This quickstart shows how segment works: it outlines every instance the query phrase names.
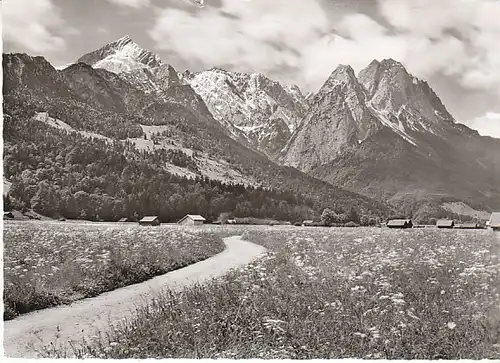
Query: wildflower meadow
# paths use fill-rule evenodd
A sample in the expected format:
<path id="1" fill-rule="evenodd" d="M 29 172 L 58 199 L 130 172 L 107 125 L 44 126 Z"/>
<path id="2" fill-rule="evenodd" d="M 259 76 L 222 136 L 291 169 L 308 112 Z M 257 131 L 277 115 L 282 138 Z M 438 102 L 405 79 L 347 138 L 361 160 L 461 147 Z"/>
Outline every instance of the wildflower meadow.
<path id="1" fill-rule="evenodd" d="M 256 262 L 205 285 L 194 285 L 180 293 L 169 291 L 147 306 L 137 309 L 133 320 L 114 327 L 114 332 L 97 344 L 85 345 L 71 353 L 78 357 L 125 358 L 283 358 L 303 359 L 326 358 L 405 359 L 467 359 L 500 358 L 499 256 L 500 238 L 491 231 L 441 230 L 417 229 L 402 231 L 373 228 L 320 228 L 267 227 L 247 229 L 243 237 L 268 248 L 268 254 Z"/>
<path id="2" fill-rule="evenodd" d="M 94 224 L 21 222 L 9 222 L 4 224 L 4 320 L 11 319 L 20 314 L 35 310 L 66 303 L 83 298 L 95 296 L 101 293 L 146 280 L 150 278 L 185 266 L 207 258 L 223 250 L 224 246 L 221 237 L 201 230 L 171 227 L 142 227 L 135 224 Z"/>

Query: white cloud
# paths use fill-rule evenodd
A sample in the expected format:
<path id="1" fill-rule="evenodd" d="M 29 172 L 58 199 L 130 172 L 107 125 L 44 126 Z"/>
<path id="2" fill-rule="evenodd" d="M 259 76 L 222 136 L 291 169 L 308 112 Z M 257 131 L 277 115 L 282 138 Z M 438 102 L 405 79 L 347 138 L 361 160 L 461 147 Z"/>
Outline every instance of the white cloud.
<path id="1" fill-rule="evenodd" d="M 189 62 L 202 64 L 207 68 L 217 65 L 233 66 L 240 71 L 261 71 L 267 73 L 279 72 L 283 68 L 302 67 L 301 55 L 311 42 L 317 42 L 321 34 L 328 30 L 328 21 L 324 12 L 317 0 L 302 0 L 298 1 L 282 0 L 254 0 L 250 1 L 234 0 L 223 0 L 220 8 L 207 6 L 194 12 L 173 8 L 166 8 L 161 11 L 155 24 L 149 33 L 159 49 L 175 52 L 181 57 Z"/>
<path id="2" fill-rule="evenodd" d="M 65 27 L 65 24 L 61 16 L 58 8 L 49 0 L 8 0 L 3 2 L 2 7 L 2 12 L 3 24 L 2 24 L 4 40 L 18 45 L 32 52 L 46 52 L 62 50 L 65 46 L 65 42 L 61 36 L 57 35 L 57 31 Z"/>
<path id="3" fill-rule="evenodd" d="M 375 58 L 379 59 L 388 58 L 401 59 L 406 53 L 407 44 L 399 38 L 388 36 L 385 28 L 366 15 L 359 14 L 355 14 L 344 17 L 336 26 L 336 34 L 331 36 L 324 37 L 319 40 L 314 42 L 310 42 L 303 52 L 303 64 L 306 78 L 315 84 L 319 81 L 324 81 L 326 76 L 325 72 L 329 73 L 339 64 L 348 64 L 358 71 L 365 67 Z"/>
<path id="4" fill-rule="evenodd" d="M 107 1 L 120 6 L 124 6 L 139 9 L 137 8 L 145 7 L 150 5 L 150 0 L 107 0 Z"/>
<path id="5" fill-rule="evenodd" d="M 390 24 L 394 26 L 400 38 L 411 37 L 419 40 L 420 48 L 417 52 L 408 52 L 405 59 L 413 71 L 417 72 L 422 71 L 425 75 L 440 71 L 445 74 L 457 77 L 464 87 L 500 92 L 500 49 L 497 45 L 500 38 L 500 0 L 379 0 L 380 10 Z"/>
<path id="6" fill-rule="evenodd" d="M 489 112 L 484 115 L 473 120 L 467 123 L 468 126 L 472 128 L 477 130 L 481 135 L 486 136 L 491 136 L 500 139 L 500 113 Z"/>
<path id="7" fill-rule="evenodd" d="M 381 12 L 391 24 L 401 31 L 409 31 L 416 35 L 435 38 L 443 35 L 444 30 L 456 27 L 461 28 L 470 27 L 471 12 L 474 8 L 481 0 L 442 0 L 438 1 L 430 0 L 378 0 L 379 6 Z"/>
<path id="8" fill-rule="evenodd" d="M 195 12 L 172 8 L 166 8 L 160 11 L 156 22 L 149 33 L 159 49 L 174 52 L 188 62 L 208 68 L 218 64 L 241 71 L 258 71 L 299 84 L 307 90 L 316 90 L 338 64 L 350 64 L 357 72 L 375 59 L 394 58 L 404 63 L 412 73 L 421 78 L 427 79 L 438 73 L 458 78 L 464 87 L 497 92 L 500 88 L 500 48 L 496 46 L 500 33 L 500 22 L 496 19 L 500 11 L 500 0 L 377 0 L 380 12 L 390 26 L 383 25 L 367 15 L 353 13 L 335 17 L 338 21 L 332 24 L 333 15 L 326 13 L 319 0 L 292 1 L 288 0 L 223 0 L 220 8 L 207 6 Z"/>

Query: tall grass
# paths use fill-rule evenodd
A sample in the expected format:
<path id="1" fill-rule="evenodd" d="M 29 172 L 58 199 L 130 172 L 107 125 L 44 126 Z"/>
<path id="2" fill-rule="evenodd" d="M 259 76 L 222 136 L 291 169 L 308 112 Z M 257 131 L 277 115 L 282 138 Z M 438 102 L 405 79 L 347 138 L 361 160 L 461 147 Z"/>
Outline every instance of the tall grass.
<path id="1" fill-rule="evenodd" d="M 431 231 L 427 230 L 393 231 L 378 229 L 333 229 L 297 230 L 278 228 L 247 231 L 245 238 L 268 247 L 269 254 L 259 261 L 203 286 L 194 286 L 176 294 L 169 292 L 148 306 L 138 309 L 134 320 L 116 327 L 114 333 L 98 344 L 87 344 L 70 353 L 80 357 L 123 358 L 293 358 L 303 359 L 324 358 L 459 359 L 500 358 L 498 289 L 499 275 L 499 243 L 489 231 Z"/>
<path id="2" fill-rule="evenodd" d="M 224 245 L 220 236 L 197 229 L 185 229 L 173 227 L 141 227 L 136 225 L 112 224 L 100 225 L 96 224 L 82 225 L 78 224 L 40 223 L 21 222 L 23 223 L 5 223 L 4 228 L 4 320 L 11 319 L 20 314 L 92 296 L 121 287 L 140 282 L 210 257 L 224 249 Z"/>

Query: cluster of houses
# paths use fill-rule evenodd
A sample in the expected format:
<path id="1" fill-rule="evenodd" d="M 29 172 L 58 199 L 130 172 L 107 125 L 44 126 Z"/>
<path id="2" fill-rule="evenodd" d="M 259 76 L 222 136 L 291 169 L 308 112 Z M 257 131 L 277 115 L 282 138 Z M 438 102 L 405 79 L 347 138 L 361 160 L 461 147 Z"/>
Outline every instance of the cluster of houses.
<path id="1" fill-rule="evenodd" d="M 490 228 L 496 231 L 500 231 L 500 212 L 492 213 L 489 221 L 487 221 L 485 226 L 479 223 L 473 222 L 463 223 L 457 224 L 454 220 L 446 219 L 437 220 L 436 227 L 442 229 L 479 229 Z M 394 219 L 388 221 L 386 225 L 388 228 L 397 229 L 422 228 L 427 226 L 422 226 L 414 225 L 411 219 Z M 196 226 L 203 225 L 207 220 L 201 215 L 188 214 L 178 221 L 177 224 L 188 226 Z M 158 216 L 144 216 L 139 222 L 140 225 L 145 226 L 158 226 L 160 223 Z M 301 223 L 296 223 L 297 226 L 321 226 L 321 223 L 316 223 L 312 220 L 306 220 Z M 4 214 L 4 219 L 15 219 L 13 212 L 6 211 Z M 131 222 L 132 220 L 128 218 L 123 218 L 119 220 L 120 223 Z M 236 219 L 229 219 L 226 224 L 237 224 Z"/>
<path id="2" fill-rule="evenodd" d="M 178 221 L 177 224 L 182 225 L 190 226 L 194 226 L 203 225 L 206 220 L 203 216 L 199 215 L 194 215 L 188 214 Z M 139 222 L 140 225 L 145 226 L 159 226 L 160 222 L 158 216 L 144 216 Z M 118 221 L 121 223 L 131 222 L 130 218 L 122 218 Z"/>
<path id="3" fill-rule="evenodd" d="M 496 231 L 500 231 L 500 212 L 496 212 L 491 214 L 490 220 L 486 222 L 485 226 L 479 223 L 474 222 L 470 222 L 457 224 L 454 220 L 446 219 L 437 220 L 436 227 L 442 229 L 482 229 L 490 227 L 492 229 Z M 396 228 L 400 229 L 415 228 L 419 226 L 414 226 L 411 219 L 395 219 L 388 221 L 387 226 L 389 228 Z"/>
<path id="4" fill-rule="evenodd" d="M 446 219 L 437 220 L 436 227 L 442 229 L 483 229 L 485 227 L 479 223 L 471 222 L 457 224 L 454 220 Z M 176 224 L 190 226 L 196 226 L 203 225 L 207 220 L 201 215 L 188 214 L 178 221 Z M 399 229 L 418 228 L 423 226 L 414 225 L 411 219 L 394 219 L 388 221 L 386 225 L 388 228 L 395 229 Z M 490 220 L 486 224 L 486 228 L 489 227 L 494 230 L 500 231 L 500 212 L 496 212 L 491 215 Z M 146 216 L 139 221 L 139 225 L 148 226 L 156 226 L 161 225 L 158 216 Z M 311 220 L 306 220 L 295 225 L 310 226 L 317 226 L 318 224 Z M 229 224 L 236 224 L 236 220 L 231 219 L 226 222 Z M 129 222 L 129 218 L 123 218 L 118 222 Z"/>

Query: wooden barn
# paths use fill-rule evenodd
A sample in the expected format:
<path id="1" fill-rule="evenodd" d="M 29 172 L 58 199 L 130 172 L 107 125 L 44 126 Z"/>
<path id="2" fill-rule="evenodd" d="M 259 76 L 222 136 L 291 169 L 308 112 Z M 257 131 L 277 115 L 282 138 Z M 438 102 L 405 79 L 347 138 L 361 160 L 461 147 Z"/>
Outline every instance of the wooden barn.
<path id="1" fill-rule="evenodd" d="M 407 229 L 413 227 L 413 223 L 412 223 L 411 219 L 396 219 L 388 221 L 387 226 L 389 228 Z"/>
<path id="2" fill-rule="evenodd" d="M 205 218 L 200 215 L 191 215 L 189 214 L 185 216 L 180 220 L 179 219 L 178 224 L 183 225 L 194 226 L 203 225 L 206 220 Z"/>
<path id="3" fill-rule="evenodd" d="M 467 222 L 462 224 L 455 228 L 464 229 L 480 229 L 482 228 L 480 224 L 475 222 Z"/>
<path id="4" fill-rule="evenodd" d="M 489 227 L 496 231 L 500 231 L 500 212 L 493 212 L 491 216 L 489 222 Z"/>
<path id="5" fill-rule="evenodd" d="M 122 223 L 129 222 L 130 222 L 129 218 L 125 217 L 123 218 L 121 218 L 118 222 Z"/>
<path id="6" fill-rule="evenodd" d="M 139 223 L 140 225 L 145 226 L 159 226 L 160 224 L 160 222 L 157 216 L 146 216 L 140 220 Z"/>
<path id="7" fill-rule="evenodd" d="M 453 220 L 443 219 L 437 221 L 436 226 L 439 228 L 448 229 L 450 229 L 454 228 L 455 224 Z"/>
<path id="8" fill-rule="evenodd" d="M 10 219 L 14 219 L 14 217 L 13 213 L 9 211 L 5 211 L 3 215 L 3 219 L 6 220 Z"/>
<path id="9" fill-rule="evenodd" d="M 314 221 L 312 220 L 305 220 L 302 222 L 302 226 L 312 226 L 314 225 Z"/>

